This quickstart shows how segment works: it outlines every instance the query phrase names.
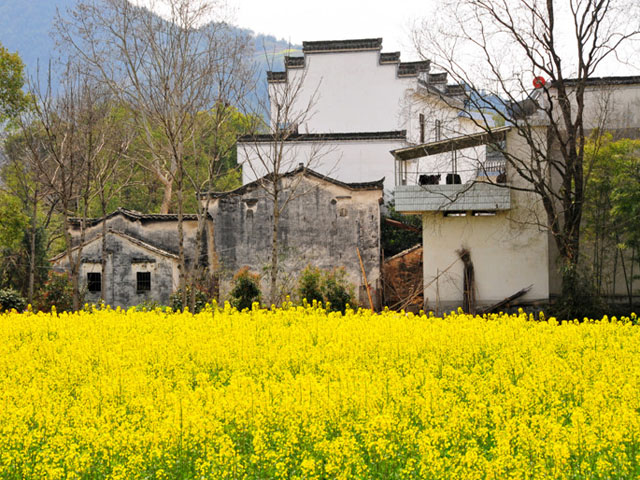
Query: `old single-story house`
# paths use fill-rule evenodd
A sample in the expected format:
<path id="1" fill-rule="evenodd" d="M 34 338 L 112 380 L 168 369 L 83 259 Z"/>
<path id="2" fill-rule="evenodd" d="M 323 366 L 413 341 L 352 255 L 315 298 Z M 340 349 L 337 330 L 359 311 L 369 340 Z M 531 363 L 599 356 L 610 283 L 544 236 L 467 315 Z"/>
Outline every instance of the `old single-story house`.
<path id="1" fill-rule="evenodd" d="M 88 219 L 85 223 L 85 240 L 82 245 L 80 279 L 86 301 L 98 302 L 104 285 L 105 291 L 105 302 L 113 306 L 129 306 L 147 302 L 168 303 L 170 295 L 179 287 L 179 268 L 177 222 L 177 214 L 146 214 L 121 208 L 102 218 Z M 197 229 L 197 216 L 188 213 L 183 220 L 187 266 L 192 265 Z M 80 247 L 80 219 L 73 219 L 70 232 L 75 241 L 72 254 L 75 255 Z M 206 265 L 211 254 L 211 233 L 208 229 L 203 237 L 204 255 L 199 261 Z M 63 252 L 51 260 L 55 270 L 68 270 L 67 252 Z M 103 278 L 102 268 L 103 248 L 106 253 L 106 271 Z"/>
<path id="2" fill-rule="evenodd" d="M 297 274 L 309 264 L 323 269 L 344 268 L 350 283 L 354 285 L 359 303 L 368 304 L 365 283 L 369 284 L 375 303 L 379 304 L 381 283 L 380 228 L 380 206 L 383 194 L 383 179 L 371 182 L 345 183 L 300 166 L 283 176 L 281 202 L 288 202 L 279 222 L 279 241 L 282 248 L 280 261 L 283 269 L 281 284 L 287 293 L 294 291 Z M 208 211 L 213 223 L 215 247 L 220 270 L 229 276 L 245 266 L 258 273 L 265 272 L 271 257 L 273 202 L 258 179 L 230 192 L 211 192 L 202 198 L 201 202 L 209 201 Z M 364 274 L 358 257 L 358 250 L 362 259 Z M 264 280 L 263 291 L 267 291 L 267 279 Z"/>
<path id="3" fill-rule="evenodd" d="M 282 176 L 282 201 L 289 202 L 280 219 L 281 284 L 285 293 L 294 293 L 299 273 L 309 264 L 324 269 L 344 268 L 349 282 L 354 286 L 358 302 L 364 304 L 369 303 L 365 284 L 369 284 L 374 302 L 379 305 L 381 282 L 380 233 L 380 205 L 382 201 L 383 179 L 374 182 L 345 183 L 304 168 L 298 168 Z M 82 244 L 80 278 L 87 301 L 98 302 L 104 285 L 106 303 L 115 306 L 128 306 L 150 301 L 167 304 L 170 296 L 179 286 L 178 221 L 176 214 L 146 214 L 124 209 L 119 209 L 103 218 L 89 219 L 85 223 L 85 240 Z M 200 201 L 209 208 L 202 240 L 204 249 L 198 263 L 218 278 L 223 298 L 228 293 L 232 276 L 245 265 L 255 273 L 264 274 L 271 255 L 273 205 L 258 180 L 229 192 L 210 192 L 202 196 Z M 187 268 L 195 264 L 194 256 L 198 222 L 196 215 L 186 214 L 183 222 Z M 55 270 L 68 269 L 67 253 L 63 252 L 52 260 Z M 72 235 L 75 239 L 74 252 L 80 248 L 80 219 L 72 223 Z M 106 274 L 102 274 L 103 247 L 106 257 Z M 266 279 L 262 286 L 266 293 Z"/>

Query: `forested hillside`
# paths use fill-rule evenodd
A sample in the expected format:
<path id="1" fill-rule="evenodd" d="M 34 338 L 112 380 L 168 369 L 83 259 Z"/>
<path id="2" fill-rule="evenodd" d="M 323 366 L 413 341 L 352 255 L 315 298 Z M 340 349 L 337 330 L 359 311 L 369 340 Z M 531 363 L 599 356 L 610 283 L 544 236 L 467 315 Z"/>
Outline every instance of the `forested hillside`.
<path id="1" fill-rule="evenodd" d="M 16 0 L 6 0 L 0 3 L 0 42 L 12 53 L 17 51 L 25 64 L 28 74 L 33 76 L 39 63 L 41 69 L 45 69 L 50 59 L 57 58 L 60 54 L 56 50 L 56 42 L 50 33 L 55 29 L 54 21 L 57 11 L 64 15 L 66 11 L 74 5 L 77 0 L 31 0 L 27 2 Z M 238 34 L 250 34 L 254 37 L 255 55 L 255 60 L 258 64 L 257 73 L 262 80 L 267 66 L 273 60 L 264 58 L 266 51 L 270 56 L 275 54 L 273 59 L 274 67 L 282 66 L 282 55 L 291 48 L 298 51 L 300 46 L 290 46 L 286 41 L 278 39 L 270 35 L 255 34 L 250 30 L 237 27 Z M 266 82 L 262 81 L 259 86 L 261 92 L 266 93 Z M 288 32 L 282 32 L 284 36 Z"/>

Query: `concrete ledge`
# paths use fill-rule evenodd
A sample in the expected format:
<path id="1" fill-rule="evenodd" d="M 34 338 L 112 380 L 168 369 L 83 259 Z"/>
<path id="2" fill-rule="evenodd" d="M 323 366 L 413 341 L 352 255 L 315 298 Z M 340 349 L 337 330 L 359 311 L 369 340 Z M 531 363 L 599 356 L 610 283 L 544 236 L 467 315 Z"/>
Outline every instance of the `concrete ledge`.
<path id="1" fill-rule="evenodd" d="M 398 212 L 407 213 L 418 213 L 432 211 L 441 211 L 445 212 L 456 211 L 490 211 L 507 210 L 511 208 L 510 199 L 510 191 L 508 187 L 479 182 L 474 184 L 452 185 L 396 186 L 395 193 L 395 208 Z"/>

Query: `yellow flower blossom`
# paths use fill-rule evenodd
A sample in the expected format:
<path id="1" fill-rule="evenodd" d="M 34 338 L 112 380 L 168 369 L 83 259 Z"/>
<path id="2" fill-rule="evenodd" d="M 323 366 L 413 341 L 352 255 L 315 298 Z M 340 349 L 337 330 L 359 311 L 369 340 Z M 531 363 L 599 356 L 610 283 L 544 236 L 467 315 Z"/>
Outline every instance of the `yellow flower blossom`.
<path id="1" fill-rule="evenodd" d="M 94 307 L 75 313 L 0 313 L 0 478 L 66 479 L 77 478 L 141 479 L 182 478 L 250 479 L 393 478 L 403 479 L 638 478 L 640 474 L 640 335 L 635 318 L 606 318 L 578 323 L 525 314 L 472 316 L 457 311 L 443 318 L 387 311 L 375 315 L 367 310 L 328 313 L 317 305 L 298 307 L 288 303 L 283 309 L 238 311 L 229 306 L 211 306 L 198 313 Z"/>

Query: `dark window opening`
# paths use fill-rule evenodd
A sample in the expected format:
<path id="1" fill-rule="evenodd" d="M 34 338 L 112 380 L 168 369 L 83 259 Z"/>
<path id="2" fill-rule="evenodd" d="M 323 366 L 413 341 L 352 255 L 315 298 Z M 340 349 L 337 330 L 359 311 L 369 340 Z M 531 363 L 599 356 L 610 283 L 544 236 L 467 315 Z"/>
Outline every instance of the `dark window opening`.
<path id="1" fill-rule="evenodd" d="M 468 214 L 467 213 L 466 211 L 447 211 L 443 213 L 444 218 L 445 217 L 464 217 Z"/>
<path id="2" fill-rule="evenodd" d="M 425 143 L 425 118 L 424 114 L 420 113 L 419 116 L 420 136 L 420 143 Z"/>
<path id="3" fill-rule="evenodd" d="M 496 211 L 473 211 L 472 214 L 474 216 L 494 216 L 496 215 Z"/>
<path id="4" fill-rule="evenodd" d="M 101 291 L 101 273 L 89 272 L 87 275 L 87 283 L 88 291 L 93 293 Z"/>
<path id="5" fill-rule="evenodd" d="M 440 120 L 435 120 L 435 141 L 440 141 L 441 139 L 441 135 L 442 131 L 441 122 Z"/>
<path id="6" fill-rule="evenodd" d="M 150 272 L 137 272 L 136 276 L 137 282 L 137 289 L 136 287 L 137 292 L 151 291 L 151 276 Z"/>

